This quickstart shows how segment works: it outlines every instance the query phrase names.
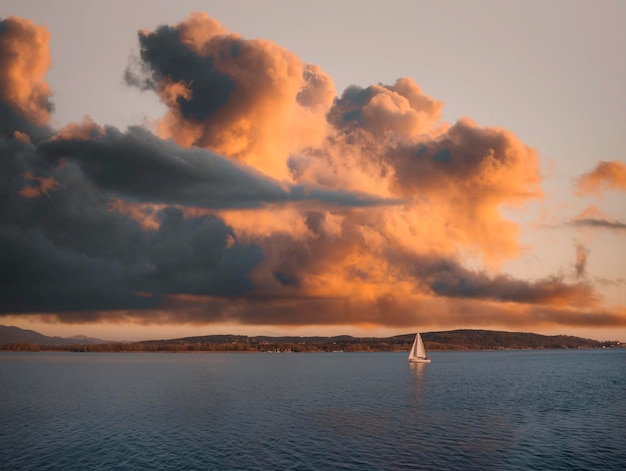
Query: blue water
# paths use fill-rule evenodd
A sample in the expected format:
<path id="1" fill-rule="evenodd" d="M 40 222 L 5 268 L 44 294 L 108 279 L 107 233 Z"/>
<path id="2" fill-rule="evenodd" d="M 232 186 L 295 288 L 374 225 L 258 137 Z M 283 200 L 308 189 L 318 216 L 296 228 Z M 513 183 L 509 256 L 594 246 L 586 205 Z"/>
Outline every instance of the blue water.
<path id="1" fill-rule="evenodd" d="M 367 470 L 523 470 L 626 469 L 626 349 L 613 350 L 458 352 L 433 352 L 431 365 L 408 364 L 405 353 L 183 354 L 140 353 L 0 353 L 0 469 L 5 470 Z"/>

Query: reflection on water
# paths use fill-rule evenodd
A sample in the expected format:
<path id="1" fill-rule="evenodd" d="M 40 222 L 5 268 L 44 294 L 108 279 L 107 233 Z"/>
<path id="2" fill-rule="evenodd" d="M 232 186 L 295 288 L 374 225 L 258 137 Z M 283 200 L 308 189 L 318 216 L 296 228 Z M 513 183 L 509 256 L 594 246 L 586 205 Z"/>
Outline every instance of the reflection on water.
<path id="1" fill-rule="evenodd" d="M 366 353 L 269 355 L 257 354 L 84 354 L 14 353 L 0 354 L 0 457 L 1 469 L 58 469 L 69 470 L 128 469 L 221 469 L 244 470 L 282 469 L 385 470 L 410 469 L 431 470 L 622 469 L 626 459 L 626 411 L 623 404 L 626 387 L 626 349 L 611 351 L 508 352 L 434 352 L 432 364 L 409 364 L 404 353 Z"/>
<path id="2" fill-rule="evenodd" d="M 416 363 L 408 362 L 408 364 L 414 376 L 418 383 L 420 383 L 423 381 L 424 377 L 425 369 L 431 364 L 420 363 Z"/>
<path id="3" fill-rule="evenodd" d="M 415 363 L 407 362 L 411 373 L 412 382 L 412 386 L 411 391 L 414 397 L 417 404 L 421 405 L 421 400 L 425 386 L 425 371 L 429 364 L 421 363 Z"/>

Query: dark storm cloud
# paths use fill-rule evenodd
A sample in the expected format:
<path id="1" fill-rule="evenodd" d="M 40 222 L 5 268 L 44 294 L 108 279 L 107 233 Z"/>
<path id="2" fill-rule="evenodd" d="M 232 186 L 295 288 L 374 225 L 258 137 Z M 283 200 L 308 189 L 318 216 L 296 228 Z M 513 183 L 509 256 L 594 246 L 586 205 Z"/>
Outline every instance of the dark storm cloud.
<path id="1" fill-rule="evenodd" d="M 331 191 L 316 187 L 282 185 L 254 170 L 206 150 L 197 148 L 185 149 L 172 142 L 161 140 L 145 129 L 132 126 L 125 134 L 109 126 L 103 135 L 86 140 L 68 139 L 50 140 L 39 145 L 39 151 L 53 164 L 63 159 L 75 161 L 86 176 L 102 189 L 120 193 L 145 202 L 169 204 L 190 205 L 205 208 L 236 208 L 257 207 L 264 203 L 297 202 L 317 200 L 332 204 L 351 206 L 365 206 L 373 204 L 397 203 L 397 201 L 340 191 Z"/>
<path id="2" fill-rule="evenodd" d="M 37 126 L 32 123 L 20 113 L 16 111 L 4 103 L 0 102 L 0 136 L 5 138 L 12 137 L 16 132 L 20 132 L 29 138 L 32 142 L 37 143 L 49 138 L 53 135 L 53 131 L 46 126 Z"/>
<path id="3" fill-rule="evenodd" d="M 416 281 L 420 285 L 438 296 L 457 298 L 479 299 L 528 304 L 535 304 L 556 305 L 576 299 L 580 305 L 587 305 L 594 301 L 595 292 L 590 285 L 583 283 L 571 284 L 556 276 L 534 281 L 526 281 L 517 279 L 507 275 L 490 276 L 484 272 L 468 270 L 455 260 L 443 258 L 418 256 L 412 256 L 405 254 L 403 258 L 404 268 Z M 398 257 L 395 253 L 393 258 Z"/>
<path id="4" fill-rule="evenodd" d="M 256 206 L 263 202 L 269 202 L 287 199 L 287 193 L 273 182 L 215 154 L 197 148 L 183 149 L 171 142 L 164 141 L 142 128 L 132 127 L 124 134 L 113 128 L 107 128 L 104 136 L 89 140 L 56 140 L 43 143 L 39 149 L 52 163 L 63 158 L 75 161 L 87 177 L 103 190 L 110 190 L 146 201 L 170 204 L 192 204 L 203 207 L 242 207 Z"/>
<path id="5" fill-rule="evenodd" d="M 255 172 L 202 149 L 182 149 L 173 143 L 162 141 L 143 129 L 132 128 L 125 134 L 109 127 L 103 136 L 89 140 L 49 140 L 38 147 L 16 138 L 0 139 L 0 214 L 0 245 L 2 276 L 0 313 L 56 312 L 63 319 L 63 312 L 109 311 L 154 308 L 162 302 L 161 294 L 173 293 L 202 296 L 238 296 L 254 290 L 247 274 L 264 258 L 261 248 L 253 244 L 240 244 L 231 229 L 217 216 L 184 217 L 181 209 L 170 207 L 156 210 L 157 228 L 146 231 L 138 222 L 111 208 L 111 194 L 142 201 L 210 207 L 248 207 L 270 202 L 321 200 L 337 204 L 360 205 L 369 203 L 353 194 L 300 187 L 285 188 Z M 56 182 L 46 192 L 39 180 Z"/>
<path id="6" fill-rule="evenodd" d="M 319 187 L 282 184 L 251 168 L 201 148 L 185 148 L 158 138 L 144 128 L 132 127 L 125 133 L 111 127 L 103 129 L 87 119 L 82 125 L 73 124 L 57 133 L 47 127 L 51 106 L 49 88 L 43 79 L 49 65 L 48 32 L 27 20 L 11 18 L 0 23 L 0 313 L 57 313 L 60 320 L 95 320 L 101 311 L 111 318 L 113 312 L 141 311 L 147 316 L 163 302 L 164 296 L 209 296 L 229 298 L 245 295 L 254 289 L 247 274 L 265 258 L 259 245 L 239 242 L 235 233 L 218 215 L 185 215 L 182 207 L 219 208 L 252 208 L 267 204 L 312 202 L 341 206 L 363 206 L 389 202 L 381 198 Z M 141 58 L 149 72 L 139 87 L 158 88 L 164 81 L 185 83 L 190 95 L 177 97 L 177 105 L 186 119 L 203 119 L 226 102 L 233 86 L 229 77 L 213 69 L 212 58 L 200 56 L 182 44 L 176 29 L 162 26 L 155 34 L 141 35 Z M 147 204 L 153 224 L 146 226 L 124 208 L 137 203 Z M 127 81 L 140 80 L 129 71 Z M 317 79 L 313 69 L 310 80 Z"/>
<path id="7" fill-rule="evenodd" d="M 146 232 L 137 222 L 110 208 L 110 197 L 92 182 L 75 162 L 69 161 L 58 167 L 48 166 L 34 146 L 15 139 L 0 139 L 0 192 L 2 196 L 0 234 L 0 313 L 12 313 L 114 310 L 155 308 L 161 301 L 160 294 L 173 292 L 200 295 L 239 295 L 252 289 L 247 273 L 263 258 L 259 247 L 238 243 L 231 230 L 216 216 L 204 216 L 186 219 L 180 209 L 168 207 L 157 211 L 158 228 Z M 34 190 L 32 195 L 21 190 L 33 182 L 23 174 L 32 174 L 33 178 L 52 179 L 59 184 L 45 194 Z M 84 314 L 87 319 L 96 314 Z"/>
<path id="8" fill-rule="evenodd" d="M 146 90 L 159 90 L 159 84 L 166 80 L 170 82 L 184 83 L 189 92 L 189 97 L 177 96 L 176 102 L 184 118 L 199 121 L 205 120 L 227 102 L 235 87 L 234 82 L 225 74 L 214 69 L 214 58 L 210 56 L 202 57 L 190 49 L 181 39 L 179 29 L 169 26 L 160 26 L 155 32 L 148 34 L 139 34 L 141 63 L 133 62 L 127 69 L 125 73 L 125 79 L 128 84 Z M 227 53 L 236 54 L 236 42 Z"/>

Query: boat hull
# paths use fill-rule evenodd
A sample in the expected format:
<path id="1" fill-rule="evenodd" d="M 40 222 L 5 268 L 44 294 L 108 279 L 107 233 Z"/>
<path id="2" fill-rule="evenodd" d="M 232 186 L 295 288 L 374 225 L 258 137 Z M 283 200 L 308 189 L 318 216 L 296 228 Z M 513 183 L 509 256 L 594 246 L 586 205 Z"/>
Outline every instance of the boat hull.
<path id="1" fill-rule="evenodd" d="M 431 363 L 431 359 L 426 359 L 410 358 L 408 361 L 411 363 Z"/>

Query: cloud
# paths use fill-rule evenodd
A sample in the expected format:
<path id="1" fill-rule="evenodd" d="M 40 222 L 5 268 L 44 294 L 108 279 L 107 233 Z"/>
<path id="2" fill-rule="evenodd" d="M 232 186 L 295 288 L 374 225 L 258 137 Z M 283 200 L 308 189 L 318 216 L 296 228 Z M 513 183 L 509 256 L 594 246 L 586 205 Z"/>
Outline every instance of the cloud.
<path id="1" fill-rule="evenodd" d="M 50 36 L 45 27 L 36 26 L 32 21 L 22 18 L 10 17 L 0 21 L 0 134 L 4 136 L 12 136 L 15 130 L 23 131 L 33 135 L 48 123 L 52 106 L 50 99 L 50 89 L 44 78 L 50 64 L 50 56 L 48 46 Z"/>
<path id="2" fill-rule="evenodd" d="M 626 163 L 619 161 L 609 161 L 611 162 L 600 161 L 597 165 L 595 169 L 579 177 L 576 183 L 576 195 L 582 195 L 590 194 L 600 195 L 609 190 L 626 191 Z"/>
<path id="3" fill-rule="evenodd" d="M 206 150 L 197 148 L 183 149 L 173 142 L 161 140 L 145 129 L 131 126 L 125 134 L 110 126 L 97 132 L 96 136 L 85 139 L 76 137 L 64 138 L 68 131 L 63 131 L 54 139 L 40 144 L 38 150 L 53 164 L 61 160 L 76 162 L 84 175 L 102 190 L 115 192 L 145 202 L 212 208 L 227 208 L 256 207 L 266 203 L 294 202 L 318 200 L 339 205 L 366 205 L 386 202 L 381 198 L 338 191 L 330 191 L 319 187 L 281 184 L 254 170 Z M 85 135 L 76 125 L 71 125 L 73 135 Z"/>
<path id="4" fill-rule="evenodd" d="M 481 128 L 466 117 L 453 125 L 437 124 L 440 103 L 420 94 L 419 88 L 409 79 L 401 79 L 392 87 L 349 88 L 335 103 L 328 114 L 333 127 L 327 140 L 320 148 L 310 149 L 290 158 L 290 168 L 297 181 L 315 182 L 332 187 L 356 189 L 368 188 L 380 194 L 412 200 L 411 207 L 397 217 L 387 217 L 386 224 L 397 224 L 390 232 L 400 235 L 408 223 L 412 226 L 405 237 L 410 237 L 412 245 L 433 245 L 449 254 L 461 247 L 474 252 L 493 264 L 519 254 L 518 227 L 501 216 L 501 206 L 518 205 L 541 196 L 539 166 L 536 151 L 523 144 L 512 132 L 499 128 Z M 403 106 L 370 106 L 379 96 L 390 97 Z"/>
<path id="5" fill-rule="evenodd" d="M 576 254 L 576 258 L 575 267 L 577 278 L 582 278 L 586 276 L 587 268 L 587 258 L 589 254 L 589 249 L 579 242 L 575 242 Z"/>
<path id="6" fill-rule="evenodd" d="M 128 84 L 155 90 L 169 111 L 159 124 L 159 136 L 173 139 L 182 146 L 199 146 L 246 163 L 275 178 L 284 179 L 289 177 L 286 159 L 289 153 L 318 142 L 324 137 L 326 126 L 325 114 L 335 95 L 332 79 L 317 66 L 301 62 L 295 54 L 269 41 L 261 39 L 247 40 L 236 34 L 231 34 L 215 20 L 204 13 L 194 13 L 186 20 L 174 26 L 161 26 L 153 32 L 139 32 L 140 52 L 139 65 L 132 63 L 125 76 Z"/>
<path id="7" fill-rule="evenodd" d="M 598 208 L 592 205 L 584 210 L 583 212 L 570 221 L 570 224 L 577 227 L 583 227 L 613 230 L 616 231 L 626 230 L 626 223 L 616 220 L 611 220 Z"/>
<path id="8" fill-rule="evenodd" d="M 18 191 L 18 195 L 27 198 L 32 198 L 43 195 L 49 196 L 49 192 L 56 190 L 61 186 L 53 177 L 45 177 L 41 176 L 37 177 L 29 173 L 24 173 L 24 179 L 31 182 Z"/>
<path id="9" fill-rule="evenodd" d="M 0 208 L 3 223 L 0 227 L 0 247 L 3 284 L 0 293 L 2 313 L 54 313 L 64 322 L 72 319 L 95 320 L 104 315 L 117 318 L 112 312 L 142 310 L 141 320 L 152 321 L 151 312 L 163 302 L 164 296 L 173 294 L 236 297 L 254 290 L 248 273 L 264 259 L 261 248 L 253 243 L 240 243 L 235 233 L 220 217 L 199 209 L 258 207 L 263 204 L 305 203 L 335 207 L 350 206 L 362 207 L 386 202 L 380 198 L 320 188 L 280 184 L 242 165 L 202 149 L 184 149 L 172 142 L 161 140 L 142 128 L 131 128 L 124 134 L 113 128 L 98 128 L 88 120 L 84 126 L 72 125 L 37 146 L 18 138 L 0 139 L 0 148 L 3 204 Z"/>
<path id="10" fill-rule="evenodd" d="M 602 228 L 612 230 L 626 230 L 626 223 L 624 222 L 599 219 L 582 218 L 572 221 L 573 225 L 587 227 Z"/>
<path id="11" fill-rule="evenodd" d="M 124 73 L 127 84 L 158 95 L 168 109 L 154 132 L 134 125 L 125 131 L 99 125 L 88 118 L 55 131 L 48 128 L 50 91 L 43 81 L 44 68 L 19 66 L 20 75 L 2 75 L 4 89 L 30 90 L 25 99 L 0 94 L 3 124 L 0 140 L 0 314 L 43 315 L 50 321 L 70 322 L 127 321 L 143 323 L 185 323 L 237 322 L 254 325 L 347 325 L 408 327 L 427 320 L 432 325 L 592 325 L 594 320 L 609 325 L 624 325 L 624 312 L 603 310 L 600 297 L 586 277 L 586 248 L 577 247 L 577 281 L 572 283 L 560 275 L 525 281 L 499 271 L 500 263 L 519 254 L 518 226 L 502 216 L 501 207 L 521 205 L 542 195 L 537 153 L 506 128 L 480 127 L 467 117 L 452 124 L 440 122 L 443 103 L 429 96 L 410 78 L 401 78 L 391 85 L 351 86 L 337 97 L 332 80 L 320 67 L 302 62 L 295 54 L 265 39 L 244 39 L 205 14 L 196 13 L 179 24 L 139 32 L 140 52 Z M 26 20 L 11 19 L 0 33 L 0 57 L 5 61 L 19 53 L 47 66 L 47 33 Z M 26 31 L 18 42 L 1 39 L 16 24 Z"/>
<path id="12" fill-rule="evenodd" d="M 370 301 L 357 298 L 294 298 L 284 297 L 280 299 L 246 296 L 228 299 L 221 297 L 178 295 L 164 296 L 158 308 L 81 312 L 65 312 L 46 315 L 45 319 L 51 322 L 81 323 L 98 321 L 149 324 L 175 324 L 182 323 L 196 325 L 235 323 L 252 326 L 274 326 L 295 327 L 305 325 L 326 326 L 343 325 L 350 325 L 365 328 L 384 326 L 399 329 L 410 329 L 417 325 L 432 328 L 449 328 L 453 326 L 473 326 L 479 328 L 534 329 L 561 327 L 626 327 L 626 312 L 622 309 L 581 309 L 558 306 L 547 306 L 528 304 L 507 304 L 470 299 L 453 299 L 410 296 L 408 299 L 391 295 Z"/>
<path id="13" fill-rule="evenodd" d="M 246 274 L 264 258 L 258 246 L 238 242 L 231 229 L 218 217 L 209 215 L 186 218 L 180 208 L 164 205 L 152 215 L 158 223 L 153 227 L 145 227 L 114 205 L 122 199 L 114 199 L 98 185 L 72 159 L 55 166 L 46 166 L 39 149 L 16 139 L 0 140 L 0 156 L 3 162 L 1 195 L 6 195 L 0 208 L 0 264 L 1 268 L 0 305 L 1 313 L 58 313 L 59 319 L 78 318 L 88 321 L 101 318 L 103 312 L 124 311 L 142 308 L 147 322 L 151 315 L 146 309 L 155 309 L 161 302 L 162 294 L 171 292 L 210 295 L 233 296 L 250 291 L 252 287 Z M 48 181 L 53 176 L 58 184 L 45 189 L 43 184 L 31 194 L 24 194 L 23 182 Z"/>
<path id="14" fill-rule="evenodd" d="M 49 105 L 37 107 L 32 104 L 46 104 L 47 94 L 35 93 L 48 90 L 37 67 L 15 66 L 19 72 L 3 75 L 2 107 L 11 112 L 3 115 L 6 132 L 0 138 L 0 242 L 2 281 L 0 309 L 2 313 L 55 313 L 64 321 L 73 319 L 94 320 L 104 315 L 115 318 L 118 313 L 139 310 L 147 322 L 166 296 L 182 295 L 235 297 L 254 290 L 247 274 L 265 258 L 260 247 L 253 243 L 239 243 L 236 233 L 218 216 L 205 209 L 256 208 L 266 205 L 287 204 L 333 207 L 366 207 L 373 204 L 397 203 L 374 195 L 325 188 L 317 185 L 279 182 L 243 164 L 198 147 L 186 149 L 173 142 L 160 139 L 145 129 L 132 127 L 125 133 L 111 127 L 101 127 L 88 118 L 81 124 L 73 123 L 58 131 L 46 129 Z M 24 63 L 24 58 L 48 57 L 46 32 L 25 20 L 11 19 L 4 22 L 1 56 L 7 65 Z M 23 90 L 26 85 L 30 94 L 12 93 L 12 89 Z M 30 36 L 41 36 L 40 41 L 29 41 Z"/>
<path id="15" fill-rule="evenodd" d="M 400 78 L 394 85 L 388 86 L 381 84 L 363 88 L 356 86 L 348 87 L 334 103 L 330 113 L 329 120 L 337 129 L 348 130 L 358 127 L 379 139 L 387 137 L 402 138 L 408 138 L 429 132 L 438 121 L 443 107 L 443 103 L 425 95 L 419 86 L 412 80 L 408 78 Z"/>

